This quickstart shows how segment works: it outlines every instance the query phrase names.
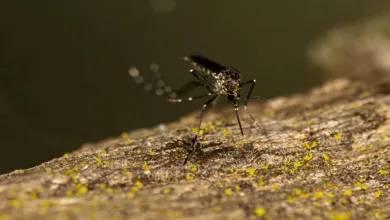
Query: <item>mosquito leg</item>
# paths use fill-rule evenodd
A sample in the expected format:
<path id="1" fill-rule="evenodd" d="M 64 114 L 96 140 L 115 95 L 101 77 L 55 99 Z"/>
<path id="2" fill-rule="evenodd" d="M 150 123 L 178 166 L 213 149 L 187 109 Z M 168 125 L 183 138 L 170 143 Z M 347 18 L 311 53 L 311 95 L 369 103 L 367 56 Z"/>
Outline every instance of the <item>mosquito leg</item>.
<path id="1" fill-rule="evenodd" d="M 172 89 L 170 86 L 166 86 L 163 80 L 162 80 L 157 72 L 154 72 L 153 75 L 154 80 L 153 82 L 149 82 L 145 81 L 144 77 L 140 75 L 140 73 L 138 69 L 134 67 L 130 67 L 128 71 L 129 74 L 134 80 L 138 85 L 143 86 L 144 90 L 149 92 L 153 92 L 158 96 L 169 95 L 173 93 Z M 153 69 L 152 72 L 154 71 Z"/>
<path id="2" fill-rule="evenodd" d="M 242 135 L 244 135 L 242 127 L 239 116 L 238 111 L 238 105 L 235 99 L 233 101 L 233 105 L 236 115 L 240 130 Z"/>
<path id="3" fill-rule="evenodd" d="M 201 126 L 201 124 L 203 117 L 205 111 L 209 104 L 213 102 L 218 96 L 219 95 L 215 95 L 210 99 L 203 105 L 202 110 L 200 116 L 200 118 L 197 131 L 192 141 L 192 144 L 188 151 L 188 153 L 183 164 L 184 165 L 185 165 L 194 149 L 194 146 L 197 140 Z"/>
<path id="4" fill-rule="evenodd" d="M 176 94 L 176 98 L 177 97 L 184 95 L 182 94 L 188 93 L 190 92 L 198 86 L 199 86 L 203 85 L 199 82 L 197 81 L 191 81 L 189 82 L 184 86 L 180 89 L 174 92 Z M 174 98 L 175 98 L 175 97 L 171 97 Z"/>
<path id="5" fill-rule="evenodd" d="M 247 107 L 248 102 L 251 94 L 255 85 L 256 81 L 257 80 L 253 79 L 248 81 L 247 81 L 241 84 L 240 83 L 240 88 L 241 88 L 247 85 L 251 85 L 251 86 L 248 93 L 244 103 L 244 108 L 247 112 L 251 118 L 253 122 L 260 131 L 263 131 L 265 135 L 268 135 L 264 127 L 262 130 L 258 124 L 255 119 L 249 111 Z"/>
<path id="6" fill-rule="evenodd" d="M 198 79 L 199 83 L 201 83 L 210 93 L 214 93 L 213 90 L 213 85 L 208 81 L 207 81 L 205 77 L 204 77 L 193 69 L 191 69 L 190 72 Z"/>
<path id="7" fill-rule="evenodd" d="M 213 95 L 212 93 L 208 93 L 208 94 L 201 95 L 192 97 L 189 97 L 185 99 L 179 98 L 171 98 L 167 100 L 170 102 L 176 102 L 191 101 L 205 97 Z"/>

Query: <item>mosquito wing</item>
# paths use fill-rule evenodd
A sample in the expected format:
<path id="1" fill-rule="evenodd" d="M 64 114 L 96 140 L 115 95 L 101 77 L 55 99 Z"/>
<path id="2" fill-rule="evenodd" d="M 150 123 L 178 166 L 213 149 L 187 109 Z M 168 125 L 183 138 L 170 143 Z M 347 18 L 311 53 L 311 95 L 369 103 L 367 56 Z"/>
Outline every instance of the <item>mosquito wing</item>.
<path id="1" fill-rule="evenodd" d="M 190 62 L 192 65 L 195 71 L 201 72 L 201 73 L 205 75 L 209 75 L 213 73 L 219 73 L 227 69 L 223 66 L 210 60 L 209 59 L 199 55 L 192 55 L 190 56 L 184 57 L 184 60 Z"/>

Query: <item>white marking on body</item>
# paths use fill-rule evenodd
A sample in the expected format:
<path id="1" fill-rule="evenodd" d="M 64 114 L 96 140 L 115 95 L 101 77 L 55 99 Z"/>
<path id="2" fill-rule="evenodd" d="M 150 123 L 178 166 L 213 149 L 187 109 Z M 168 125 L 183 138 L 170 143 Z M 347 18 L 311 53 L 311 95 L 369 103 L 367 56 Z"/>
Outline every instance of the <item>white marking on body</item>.
<path id="1" fill-rule="evenodd" d="M 189 96 L 188 101 L 192 101 L 192 99 L 194 98 L 190 97 Z"/>

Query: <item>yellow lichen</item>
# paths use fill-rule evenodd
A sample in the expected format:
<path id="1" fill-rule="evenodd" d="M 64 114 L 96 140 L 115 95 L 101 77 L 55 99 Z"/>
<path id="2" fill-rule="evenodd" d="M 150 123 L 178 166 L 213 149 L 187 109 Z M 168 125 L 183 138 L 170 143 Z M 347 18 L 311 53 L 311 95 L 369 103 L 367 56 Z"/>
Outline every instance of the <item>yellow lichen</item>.
<path id="1" fill-rule="evenodd" d="M 129 192 L 127 195 L 127 199 L 133 199 L 135 196 L 136 195 L 132 192 Z"/>
<path id="2" fill-rule="evenodd" d="M 148 149 L 148 154 L 152 156 L 156 154 L 156 152 L 154 150 L 150 149 L 149 151 Z"/>
<path id="3" fill-rule="evenodd" d="M 126 139 L 127 144 L 130 144 L 134 142 L 134 140 L 129 137 L 129 138 Z"/>
<path id="4" fill-rule="evenodd" d="M 232 167 L 229 169 L 231 173 L 236 174 L 238 173 L 238 170 L 236 168 Z"/>
<path id="5" fill-rule="evenodd" d="M 105 152 L 104 150 L 99 153 L 102 155 L 107 155 L 108 154 L 106 150 Z"/>
<path id="6" fill-rule="evenodd" d="M 308 161 L 312 160 L 313 156 L 313 154 L 311 153 L 307 154 L 303 159 L 306 161 Z"/>
<path id="7" fill-rule="evenodd" d="M 240 185 L 237 184 L 234 186 L 236 191 L 240 191 L 241 188 Z"/>
<path id="8" fill-rule="evenodd" d="M 246 170 L 246 174 L 247 173 L 251 176 L 255 175 L 256 169 L 257 168 L 250 168 Z"/>
<path id="9" fill-rule="evenodd" d="M 264 176 L 261 176 L 259 179 L 259 183 L 258 181 L 259 186 L 264 186 L 265 185 Z"/>
<path id="10" fill-rule="evenodd" d="M 343 136 L 343 134 L 342 133 L 338 133 L 334 135 L 334 138 L 337 140 L 341 140 Z"/>
<path id="11" fill-rule="evenodd" d="M 139 154 L 142 152 L 141 149 L 137 148 L 139 149 L 136 149 L 136 153 Z"/>
<path id="12" fill-rule="evenodd" d="M 237 148 L 235 149 L 243 147 L 245 143 L 243 142 L 237 142 L 234 144 L 234 148 Z"/>
<path id="13" fill-rule="evenodd" d="M 189 180 L 193 180 L 195 178 L 195 174 L 191 173 L 190 173 L 186 175 L 186 179 Z"/>
<path id="14" fill-rule="evenodd" d="M 344 193 L 343 194 L 347 196 L 351 196 L 353 192 L 352 189 L 348 189 L 344 190 Z"/>
<path id="15" fill-rule="evenodd" d="M 11 205 L 15 208 L 19 208 L 22 204 L 21 200 L 17 199 L 13 199 L 12 201 L 11 199 Z"/>
<path id="16" fill-rule="evenodd" d="M 216 125 L 221 125 L 223 123 L 219 120 L 214 120 L 213 124 L 214 123 Z"/>
<path id="17" fill-rule="evenodd" d="M 288 196 L 287 197 L 287 202 L 290 203 L 295 203 L 298 199 L 296 197 Z"/>
<path id="18" fill-rule="evenodd" d="M 214 206 L 212 209 L 213 212 L 219 212 L 223 209 L 219 206 Z"/>
<path id="19" fill-rule="evenodd" d="M 366 185 L 360 182 L 356 182 L 354 183 L 355 187 L 357 187 L 359 189 L 363 190 L 367 190 L 368 188 Z"/>
<path id="20" fill-rule="evenodd" d="M 360 108 L 362 106 L 358 103 L 354 103 L 353 106 L 355 108 Z"/>
<path id="21" fill-rule="evenodd" d="M 142 188 L 144 185 L 141 181 L 137 180 L 135 183 L 135 186 L 139 187 L 137 188 Z"/>
<path id="22" fill-rule="evenodd" d="M 62 156 L 65 158 L 69 158 L 69 154 L 67 153 L 66 153 Z"/>
<path id="23" fill-rule="evenodd" d="M 298 168 L 302 166 L 303 164 L 299 161 L 295 161 L 293 166 L 295 167 L 293 168 Z"/>
<path id="24" fill-rule="evenodd" d="M 223 186 L 223 184 L 219 181 L 216 183 L 217 187 L 222 188 Z"/>
<path id="25" fill-rule="evenodd" d="M 309 192 L 302 192 L 300 195 L 300 197 L 305 199 L 308 198 L 309 198 L 310 194 Z"/>
<path id="26" fill-rule="evenodd" d="M 254 214 L 257 216 L 262 216 L 266 215 L 267 211 L 264 207 L 257 207 L 256 209 L 255 207 Z"/>
<path id="27" fill-rule="evenodd" d="M 332 188 L 333 188 L 333 184 L 331 183 L 325 183 L 324 186 L 325 189 Z"/>
<path id="28" fill-rule="evenodd" d="M 106 194 L 107 192 L 109 194 L 113 193 L 113 189 L 111 188 L 107 188 L 104 190 Z"/>
<path id="29" fill-rule="evenodd" d="M 168 214 L 169 217 L 173 218 L 180 217 L 182 214 L 182 212 L 178 210 L 176 211 L 170 211 Z"/>
<path id="30" fill-rule="evenodd" d="M 153 168 L 152 167 L 151 165 L 147 165 L 149 164 L 145 161 L 142 166 L 142 169 L 148 171 L 149 171 Z"/>
<path id="31" fill-rule="evenodd" d="M 96 160 L 97 165 L 103 165 L 101 158 L 95 157 L 95 162 Z"/>
<path id="32" fill-rule="evenodd" d="M 192 129 L 192 133 L 195 134 L 197 133 L 198 129 L 197 127 L 193 127 Z M 200 132 L 198 134 L 199 136 L 203 135 L 203 130 L 202 129 L 198 131 Z"/>
<path id="33" fill-rule="evenodd" d="M 138 179 L 134 184 L 134 185 L 135 186 L 131 187 L 131 191 L 136 192 L 137 191 L 145 185 L 140 181 Z"/>
<path id="34" fill-rule="evenodd" d="M 30 192 L 30 198 L 32 199 L 36 199 L 38 196 L 38 192 L 35 190 L 34 190 Z"/>
<path id="35" fill-rule="evenodd" d="M 229 135 L 230 133 L 230 129 L 224 128 L 223 131 L 223 136 L 225 137 Z"/>
<path id="36" fill-rule="evenodd" d="M 195 166 L 193 166 L 190 168 L 191 172 L 195 172 L 194 173 L 198 171 L 198 168 Z"/>
<path id="37" fill-rule="evenodd" d="M 307 142 L 303 144 L 303 147 L 308 150 L 310 150 L 318 146 L 318 143 L 316 141 L 312 141 L 314 142 L 308 143 Z"/>
<path id="38" fill-rule="evenodd" d="M 325 194 L 321 191 L 316 191 L 315 193 L 314 191 L 313 198 L 315 199 L 319 199 L 323 197 L 324 195 Z"/>
<path id="39" fill-rule="evenodd" d="M 389 173 L 389 171 L 388 170 L 384 170 L 382 169 L 378 171 L 380 175 L 388 175 Z"/>
<path id="40" fill-rule="evenodd" d="M 88 189 L 85 185 L 81 184 L 77 184 L 76 187 L 76 194 L 78 195 L 82 195 L 87 193 L 88 191 Z"/>
<path id="41" fill-rule="evenodd" d="M 330 156 L 328 154 L 324 154 L 323 157 L 324 160 L 326 165 L 329 166 L 330 164 Z"/>
<path id="42" fill-rule="evenodd" d="M 163 189 L 163 194 L 169 194 L 171 192 L 171 188 L 167 188 Z"/>
<path id="43" fill-rule="evenodd" d="M 124 168 L 123 171 L 125 175 L 130 175 L 131 173 L 129 169 L 128 168 Z"/>
<path id="44" fill-rule="evenodd" d="M 374 194 L 374 198 L 376 199 L 380 197 L 382 193 L 382 191 L 381 190 L 377 190 Z"/>
<path id="45" fill-rule="evenodd" d="M 231 188 L 227 188 L 226 190 L 225 188 L 225 194 L 229 196 L 232 196 L 233 194 L 233 192 Z"/>
<path id="46" fill-rule="evenodd" d="M 293 190 L 293 194 L 297 196 L 301 195 L 302 194 L 302 190 L 297 188 Z"/>
<path id="47" fill-rule="evenodd" d="M 204 131 L 208 132 L 209 131 L 215 131 L 215 126 L 211 124 L 208 124 L 210 125 L 206 125 L 204 128 Z"/>
<path id="48" fill-rule="evenodd" d="M 69 190 L 66 190 L 65 194 L 68 198 L 69 197 L 73 195 L 73 192 L 72 191 L 68 189 Z"/>
<path id="49" fill-rule="evenodd" d="M 329 192 L 325 194 L 330 198 L 334 198 L 335 195 L 331 192 Z"/>
<path id="50" fill-rule="evenodd" d="M 336 211 L 335 213 L 334 211 L 330 217 L 331 220 L 349 220 L 351 215 L 351 213 L 349 212 L 341 212 L 341 213 Z"/>

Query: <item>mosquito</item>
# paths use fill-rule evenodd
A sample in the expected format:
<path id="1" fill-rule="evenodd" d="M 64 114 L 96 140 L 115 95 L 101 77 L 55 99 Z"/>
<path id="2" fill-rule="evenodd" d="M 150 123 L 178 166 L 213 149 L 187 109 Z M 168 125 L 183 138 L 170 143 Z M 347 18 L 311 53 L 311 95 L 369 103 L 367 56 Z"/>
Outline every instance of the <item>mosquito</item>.
<path id="1" fill-rule="evenodd" d="M 191 101 L 205 97 L 211 97 L 202 107 L 197 131 L 194 137 L 193 137 L 191 146 L 188 150 L 188 152 L 183 164 L 184 166 L 195 149 L 194 147 L 198 137 L 205 111 L 219 96 L 226 96 L 227 100 L 231 102 L 234 108 L 241 134 L 244 135 L 244 134 L 238 112 L 238 102 L 241 98 L 239 91 L 246 86 L 250 86 L 249 90 L 244 101 L 244 108 L 253 122 L 261 132 L 262 130 L 251 113 L 248 110 L 247 105 L 256 82 L 256 79 L 241 82 L 241 74 L 234 68 L 223 66 L 205 57 L 198 55 L 184 56 L 184 61 L 189 62 L 192 66 L 189 72 L 197 79 L 189 82 L 181 88 L 177 90 L 174 90 L 163 81 L 159 72 L 159 66 L 154 63 L 150 67 L 154 80 L 153 82 L 145 81 L 136 67 L 130 67 L 128 71 L 129 75 L 134 79 L 136 83 L 144 87 L 146 91 L 154 92 L 157 96 L 163 96 L 167 97 L 169 102 L 178 102 Z M 197 87 L 203 87 L 208 91 L 205 94 L 193 97 L 191 96 L 183 100 L 182 96 L 191 91 Z"/>

